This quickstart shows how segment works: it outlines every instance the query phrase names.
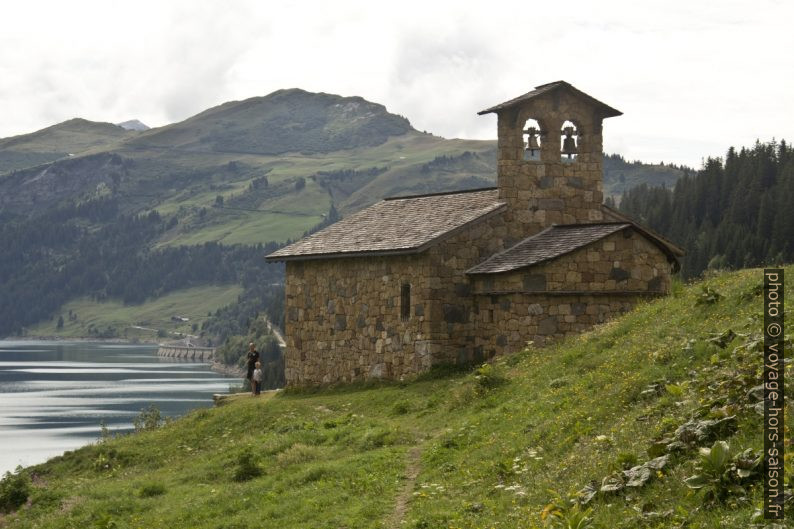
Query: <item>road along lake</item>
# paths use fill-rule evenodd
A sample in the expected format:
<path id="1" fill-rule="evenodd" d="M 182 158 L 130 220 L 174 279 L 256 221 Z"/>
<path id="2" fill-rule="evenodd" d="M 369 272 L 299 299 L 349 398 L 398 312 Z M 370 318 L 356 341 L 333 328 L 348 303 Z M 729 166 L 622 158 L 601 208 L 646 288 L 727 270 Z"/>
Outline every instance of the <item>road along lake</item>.
<path id="1" fill-rule="evenodd" d="M 195 408 L 212 406 L 212 393 L 226 393 L 232 385 L 238 385 L 242 380 L 213 372 L 208 363 L 197 363 L 157 357 L 157 346 L 108 343 L 43 341 L 0 341 L 0 475 L 17 467 L 40 463 L 52 457 L 99 439 L 103 420 L 111 433 L 132 431 L 134 420 L 144 408 L 154 405 L 165 418 L 179 416 Z"/>

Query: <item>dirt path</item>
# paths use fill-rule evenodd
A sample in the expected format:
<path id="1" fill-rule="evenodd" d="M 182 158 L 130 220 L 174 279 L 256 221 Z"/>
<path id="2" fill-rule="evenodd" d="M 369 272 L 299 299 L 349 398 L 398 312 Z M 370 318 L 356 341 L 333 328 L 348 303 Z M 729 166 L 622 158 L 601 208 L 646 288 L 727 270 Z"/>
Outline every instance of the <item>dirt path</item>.
<path id="1" fill-rule="evenodd" d="M 269 319 L 265 316 L 263 316 L 263 319 L 271 333 L 275 336 L 279 344 L 282 348 L 286 347 L 286 343 L 283 336 L 277 327 L 271 323 Z"/>
<path id="2" fill-rule="evenodd" d="M 416 445 L 411 448 L 408 453 L 406 458 L 405 479 L 402 489 L 398 494 L 395 501 L 395 506 L 393 511 L 387 522 L 386 527 L 390 529 L 399 529 L 402 525 L 410 501 L 413 496 L 414 485 L 420 469 L 420 458 L 422 450 L 422 445 Z"/>

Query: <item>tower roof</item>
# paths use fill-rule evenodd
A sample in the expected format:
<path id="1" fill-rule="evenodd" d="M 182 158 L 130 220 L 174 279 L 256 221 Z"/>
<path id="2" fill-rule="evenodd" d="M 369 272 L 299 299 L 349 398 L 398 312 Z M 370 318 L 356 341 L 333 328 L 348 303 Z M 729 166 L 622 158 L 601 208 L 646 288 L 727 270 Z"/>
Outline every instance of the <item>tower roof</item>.
<path id="1" fill-rule="evenodd" d="M 605 104 L 589 95 L 577 89 L 570 84 L 564 81 L 558 81 L 537 86 L 534 90 L 515 98 L 478 112 L 478 116 L 489 113 L 498 113 L 503 110 L 519 105 L 546 94 L 552 93 L 559 90 L 566 90 L 585 99 L 595 106 L 601 109 L 604 117 L 613 117 L 622 115 L 622 112 Z"/>

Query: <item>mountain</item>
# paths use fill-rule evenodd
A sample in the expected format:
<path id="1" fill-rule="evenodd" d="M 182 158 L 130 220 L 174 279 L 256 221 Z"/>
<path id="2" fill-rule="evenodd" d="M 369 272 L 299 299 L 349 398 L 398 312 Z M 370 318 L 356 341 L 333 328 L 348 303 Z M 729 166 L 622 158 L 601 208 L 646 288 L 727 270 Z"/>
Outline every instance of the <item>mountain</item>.
<path id="1" fill-rule="evenodd" d="M 108 123 L 94 122 L 79 118 L 75 118 L 32 133 L 0 139 L 0 175 L 6 172 L 47 163 L 94 149 L 111 147 L 119 141 L 130 136 L 130 132 L 119 126 Z"/>
<path id="2" fill-rule="evenodd" d="M 604 156 L 603 168 L 604 172 L 604 191 L 605 197 L 611 197 L 618 201 L 623 193 L 637 186 L 646 185 L 653 187 L 663 187 L 672 189 L 677 181 L 681 178 L 694 173 L 693 169 L 687 167 L 671 165 L 642 163 L 638 161 L 629 162 L 619 155 L 613 154 Z"/>
<path id="3" fill-rule="evenodd" d="M 158 428 L 156 412 L 141 413 L 140 433 L 104 439 L 6 478 L 2 487 L 8 527 L 168 527 L 174 529 L 260 528 L 500 527 L 505 528 L 578 527 L 583 529 L 700 527 L 755 528 L 757 508 L 762 506 L 763 483 L 756 458 L 763 449 L 758 382 L 763 365 L 761 269 L 719 275 L 686 287 L 678 285 L 671 296 L 644 304 L 610 324 L 544 349 L 527 348 L 470 371 L 436 371 L 417 379 L 311 390 L 228 397 L 220 407 L 198 410 Z M 569 497 L 587 503 L 586 507 L 572 507 Z M 698 451 L 714 447 L 709 461 Z M 792 493 L 792 480 L 785 480 L 786 496 Z M 692 488 L 709 479 L 706 488 Z M 785 296 L 794 295 L 790 282 Z"/>
<path id="4" fill-rule="evenodd" d="M 295 152 L 307 155 L 363 147 L 372 147 L 382 144 L 391 136 L 399 136 L 413 130 L 407 119 L 387 112 L 384 106 L 369 102 L 359 97 L 345 97 L 322 93 L 312 93 L 297 89 L 275 91 L 267 96 L 229 102 L 209 109 L 182 122 L 151 130 L 127 143 L 132 148 L 176 149 L 181 151 L 273 155 Z"/>
<path id="5" fill-rule="evenodd" d="M 389 194 L 432 191 L 490 185 L 495 173 L 494 142 L 446 139 L 415 131 L 405 118 L 388 113 L 384 107 L 361 98 L 312 93 L 294 89 L 216 106 L 179 123 L 140 132 L 125 131 L 115 125 L 104 149 L 91 142 L 68 156 L 59 152 L 44 159 L 51 163 L 20 167 L 0 175 L 0 215 L 32 215 L 71 201 L 86 201 L 106 194 L 118 198 L 122 210 L 129 213 L 153 211 L 179 217 L 178 227 L 163 236 L 158 245 L 196 244 L 211 241 L 248 244 L 293 239 L 322 221 L 333 203 L 343 213 L 363 207 Z M 49 128 L 29 136 L 47 135 Z"/>
<path id="6" fill-rule="evenodd" d="M 106 193 L 118 198 L 125 212 L 152 211 L 180 217 L 179 227 L 158 242 L 171 245 L 215 241 L 249 243 L 291 240 L 322 221 L 332 204 L 345 215 L 389 195 L 455 190 L 493 185 L 496 171 L 496 141 L 446 139 L 414 130 L 406 118 L 389 113 L 383 106 L 364 99 L 290 89 L 213 107 L 179 123 L 142 131 L 128 130 L 121 126 L 76 119 L 27 135 L 0 140 L 0 215 L 30 215 L 69 201 L 84 201 Z M 627 188 L 644 182 L 670 184 L 684 172 L 676 168 L 630 164 L 613 155 L 605 160 L 605 194 L 616 197 Z"/>
<path id="7" fill-rule="evenodd" d="M 115 124 L 125 129 L 125 130 L 129 130 L 141 132 L 150 129 L 150 127 L 146 125 L 137 119 L 134 119 Z"/>

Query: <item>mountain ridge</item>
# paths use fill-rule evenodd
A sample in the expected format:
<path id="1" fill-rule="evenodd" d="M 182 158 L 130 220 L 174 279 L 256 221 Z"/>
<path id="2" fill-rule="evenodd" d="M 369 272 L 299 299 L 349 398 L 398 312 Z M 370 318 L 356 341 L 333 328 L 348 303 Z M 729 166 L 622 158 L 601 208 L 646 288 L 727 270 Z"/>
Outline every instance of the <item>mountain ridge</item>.
<path id="1" fill-rule="evenodd" d="M 120 123 L 116 123 L 116 125 L 125 129 L 126 130 L 131 130 L 141 132 L 152 128 L 137 119 L 132 119 Z"/>
<path id="2" fill-rule="evenodd" d="M 413 130 L 407 119 L 387 112 L 385 106 L 370 102 L 358 96 L 348 97 L 324 93 L 312 93 L 299 88 L 277 90 L 267 95 L 227 102 L 205 110 L 183 121 L 147 131 L 128 143 L 130 147 L 140 147 L 169 145 L 183 149 L 248 154 L 276 155 L 291 152 L 314 154 L 365 146 L 381 145 L 389 136 L 397 136 Z"/>

